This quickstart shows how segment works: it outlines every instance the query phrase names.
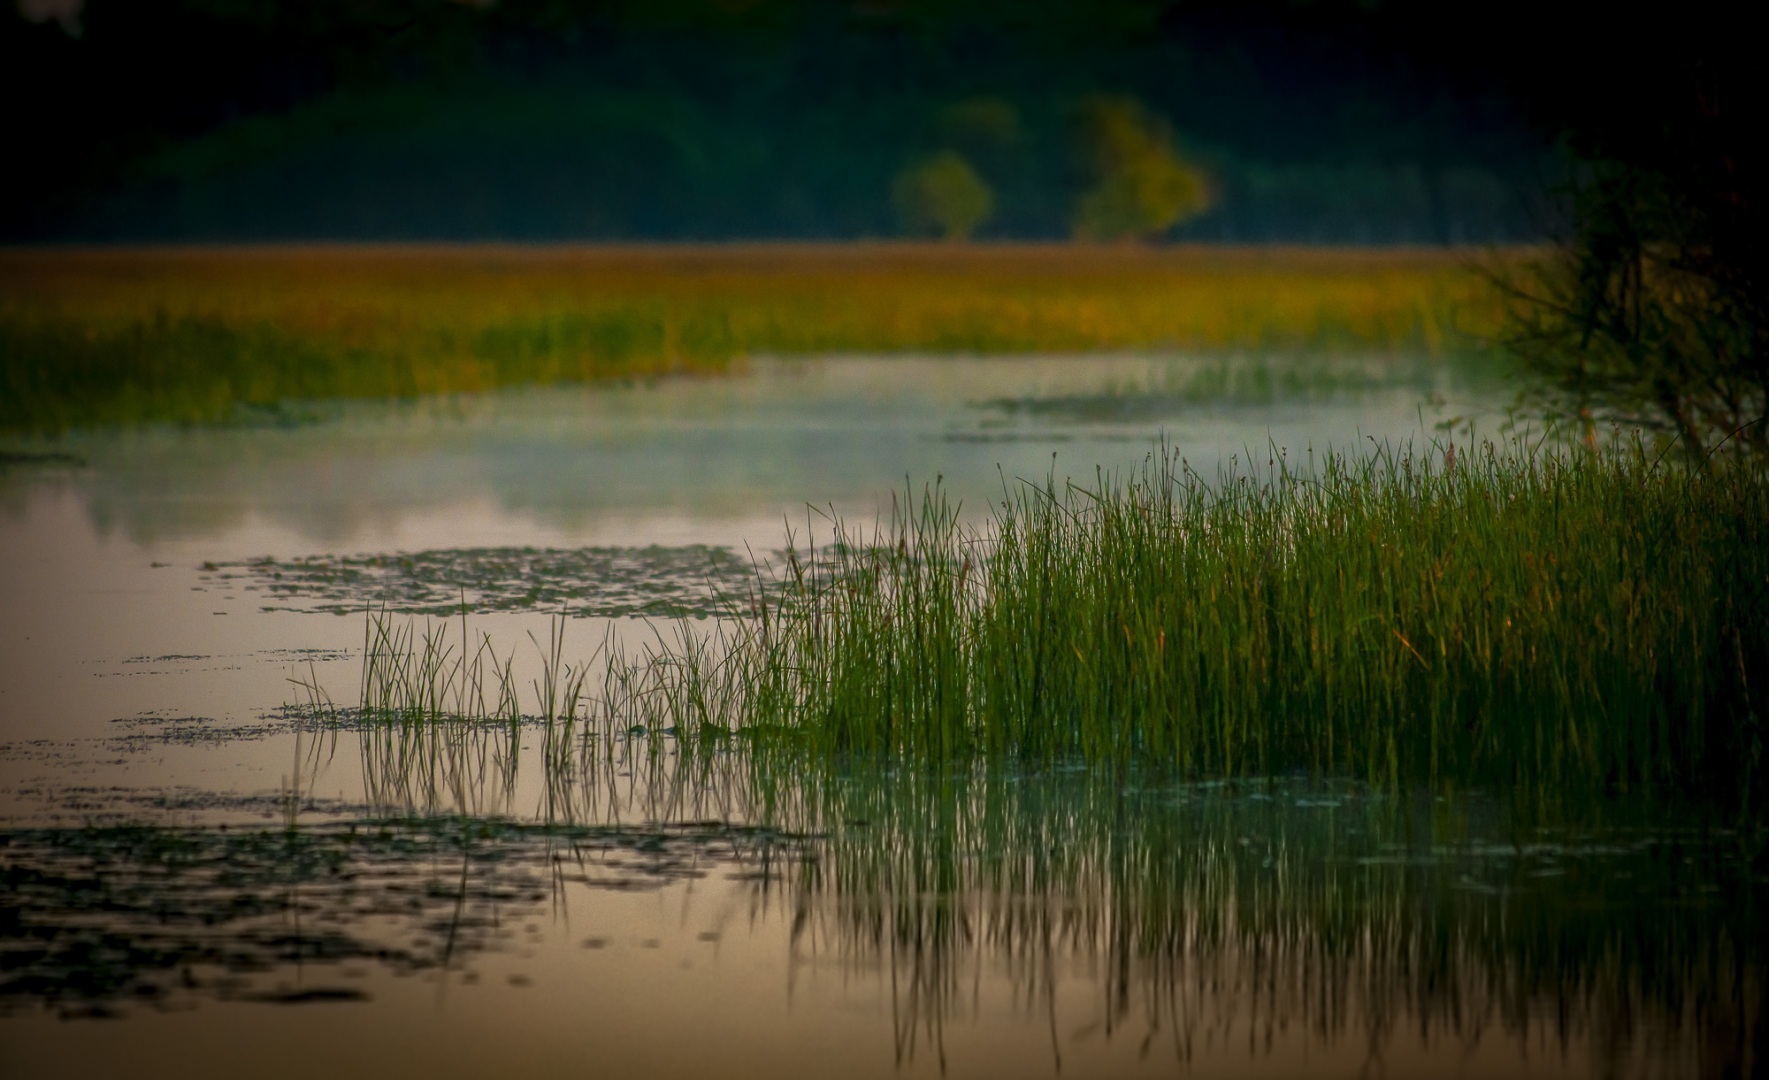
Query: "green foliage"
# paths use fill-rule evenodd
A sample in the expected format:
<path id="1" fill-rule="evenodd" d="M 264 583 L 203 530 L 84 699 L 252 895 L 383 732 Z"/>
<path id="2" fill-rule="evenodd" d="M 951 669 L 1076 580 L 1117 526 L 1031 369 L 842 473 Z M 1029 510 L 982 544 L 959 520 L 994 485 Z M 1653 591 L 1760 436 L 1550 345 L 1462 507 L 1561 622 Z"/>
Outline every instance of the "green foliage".
<path id="1" fill-rule="evenodd" d="M 905 231 L 915 236 L 933 236 L 948 240 L 967 239 L 994 212 L 993 192 L 963 156 L 953 151 L 943 151 L 907 167 L 893 181 L 891 192 L 892 204 Z"/>
<path id="2" fill-rule="evenodd" d="M 1171 133 L 1165 123 L 1132 98 L 1099 96 L 1088 99 L 1077 111 L 1077 127 L 1092 184 L 1078 199 L 1073 227 L 1076 236 L 1085 239 L 1155 238 L 1210 207 L 1212 199 L 1205 175 L 1176 152 Z"/>
<path id="3" fill-rule="evenodd" d="M 1608 417 L 1649 426 L 1678 441 L 1693 461 L 1704 461 L 1721 448 L 1769 459 L 1769 224 L 1762 195 L 1769 189 L 1769 98 L 1762 93 L 1761 52 L 1731 10 L 1623 28 L 1599 47 L 1590 46 L 1578 21 L 1580 63 L 1598 70 L 1572 76 L 1556 65 L 1536 75 L 1538 106 L 1578 163 L 1568 186 L 1566 234 L 1527 277 L 1510 281 L 1515 305 L 1510 345 L 1543 376 L 1550 408 L 1599 420 Z"/>
<path id="4" fill-rule="evenodd" d="M 718 665 L 692 661 L 647 675 L 672 689 L 636 692 L 631 700 L 732 701 L 717 723 L 793 732 L 828 754 L 939 762 L 1150 764 L 1194 774 L 1266 775 L 1294 770 L 1411 786 L 1487 785 L 1547 795 L 1605 791 L 1698 794 L 1734 808 L 1760 806 L 1766 788 L 1755 672 L 1769 669 L 1769 554 L 1757 540 L 1769 526 L 1769 476 L 1738 463 L 1692 476 L 1625 447 L 1605 456 L 1543 457 L 1487 445 L 1421 454 L 1388 450 L 1363 463 L 1332 457 L 1295 470 L 1278 455 L 1256 478 L 1234 468 L 1210 485 L 1177 460 L 1152 459 L 1141 477 L 1092 489 L 1016 486 L 985 531 L 967 531 L 937 493 L 907 502 L 875 536 L 839 530 L 832 545 L 791 556 L 784 574 L 752 597 L 746 632 L 717 649 Z"/>
<path id="5" fill-rule="evenodd" d="M 1085 488 L 1016 483 L 984 529 L 965 527 L 937 491 L 900 501 L 890 522 L 870 532 L 835 526 L 831 543 L 789 548 L 781 565 L 726 599 L 729 617 L 707 624 L 685 622 L 633 653 L 612 638 L 599 687 L 563 664 L 560 641 L 543 650 L 546 674 L 537 684 L 549 755 L 569 753 L 573 731 L 637 742 L 656 755 L 666 735 L 686 752 L 730 742 L 826 760 L 1046 769 L 1071 764 L 1208 776 L 1312 775 L 1408 789 L 1488 788 L 1544 808 L 1604 795 L 1700 799 L 1725 813 L 1758 814 L 1768 793 L 1756 673 L 1769 668 L 1769 554 L 1757 540 L 1769 525 L 1769 476 L 1743 458 L 1697 473 L 1669 467 L 1634 446 L 1562 458 L 1484 444 L 1420 454 L 1388 448 L 1361 463 L 1332 456 L 1296 470 L 1278 454 L 1255 476 L 1233 467 L 1211 485 L 1173 458 L 1152 458 L 1139 477 Z M 463 713 L 516 728 L 514 704 L 460 708 L 452 658 L 438 631 L 400 637 L 375 622 L 367 687 L 393 671 L 399 692 L 365 691 L 365 711 L 405 724 Z"/>
<path id="6" fill-rule="evenodd" d="M 1769 307 L 1759 281 L 1759 252 L 1738 259 L 1737 246 L 1718 241 L 1712 219 L 1668 178 L 1652 170 L 1611 164 L 1593 167 L 1575 192 L 1573 228 L 1570 237 L 1510 285 L 1515 304 L 1507 341 L 1512 349 L 1548 382 L 1551 408 L 1592 418 L 1595 413 L 1662 431 L 1678 440 L 1693 460 L 1701 461 L 1721 445 L 1769 456 Z"/>

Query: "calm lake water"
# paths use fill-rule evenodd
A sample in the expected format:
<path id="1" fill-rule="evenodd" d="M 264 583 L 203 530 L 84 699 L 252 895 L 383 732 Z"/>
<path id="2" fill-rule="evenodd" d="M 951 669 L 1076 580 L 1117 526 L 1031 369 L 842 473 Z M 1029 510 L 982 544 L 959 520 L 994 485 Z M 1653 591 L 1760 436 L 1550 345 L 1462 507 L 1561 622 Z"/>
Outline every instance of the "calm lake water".
<path id="1" fill-rule="evenodd" d="M 1745 1075 L 1767 1062 L 1761 880 L 1748 839 L 1693 809 L 1625 805 L 1521 809 L 1499 792 L 1407 795 L 1303 776 L 1216 784 L 1151 776 L 838 769 L 736 751 L 690 755 L 645 738 L 550 755 L 533 731 L 392 732 L 316 724 L 304 706 L 317 686 L 348 711 L 359 688 L 367 608 L 423 632 L 489 637 L 528 680 L 555 625 L 570 656 L 589 657 L 609 636 L 638 645 L 674 617 L 717 617 L 709 589 L 831 525 L 889 515 L 893 494 L 934 482 L 979 518 L 1004 486 L 1130 471 L 1163 444 L 1206 473 L 1440 436 L 1436 425 L 1476 416 L 1476 434 L 1499 423 L 1504 392 L 1425 361 L 1109 357 L 760 360 L 733 378 L 404 403 L 290 408 L 224 429 L 94 433 L 9 448 L 0 485 L 0 1059 L 5 1076 L 565 1073 L 616 1075 L 1283 1076 Z"/>

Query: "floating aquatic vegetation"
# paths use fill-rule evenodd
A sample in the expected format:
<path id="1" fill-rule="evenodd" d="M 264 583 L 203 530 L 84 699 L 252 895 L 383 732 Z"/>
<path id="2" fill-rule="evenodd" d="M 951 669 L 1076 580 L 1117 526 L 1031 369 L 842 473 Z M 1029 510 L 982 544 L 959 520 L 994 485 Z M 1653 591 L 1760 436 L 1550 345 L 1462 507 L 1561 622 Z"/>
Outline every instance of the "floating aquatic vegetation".
<path id="1" fill-rule="evenodd" d="M 647 616 L 677 618 L 717 615 L 729 611 L 730 597 L 740 594 L 753 571 L 747 560 L 725 547 L 692 545 L 563 549 L 505 548 L 448 549 L 389 555 L 317 555 L 284 560 L 264 559 L 203 565 L 203 580 L 212 587 L 229 584 L 263 595 L 263 609 L 360 614 L 370 608 L 397 613 L 446 617 L 460 614 L 463 604 L 475 613 L 569 608 L 576 615 L 608 617 Z"/>
<path id="2" fill-rule="evenodd" d="M 70 1018 L 110 1016 L 134 1007 L 168 1008 L 196 999 L 284 1004 L 368 1000 L 364 975 L 379 971 L 464 970 L 486 952 L 513 948 L 502 922 L 546 912 L 566 883 L 620 890 L 656 888 L 723 862 L 750 861 L 756 848 L 789 847 L 790 837 L 715 823 L 636 828 L 536 828 L 497 820 L 383 819 L 365 822 L 266 830 L 145 826 L 0 831 L 0 879 L 9 900 L 0 921 L 0 1014 L 47 1006 Z"/>

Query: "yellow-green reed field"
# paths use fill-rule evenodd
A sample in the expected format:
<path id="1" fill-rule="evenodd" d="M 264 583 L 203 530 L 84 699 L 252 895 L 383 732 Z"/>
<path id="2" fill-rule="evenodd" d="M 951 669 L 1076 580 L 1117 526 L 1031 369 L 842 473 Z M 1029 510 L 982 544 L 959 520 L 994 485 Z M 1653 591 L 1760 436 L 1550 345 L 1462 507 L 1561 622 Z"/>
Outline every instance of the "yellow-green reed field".
<path id="1" fill-rule="evenodd" d="M 752 355 L 846 352 L 989 353 L 1177 349 L 1217 352 L 1318 350 L 1450 354 L 1477 347 L 1499 326 L 1503 306 L 1479 269 L 1515 256 L 1446 251 L 861 244 L 564 248 L 407 246 L 0 251 L 0 431 L 46 433 L 104 423 L 217 421 L 291 400 L 481 391 L 501 386 L 722 371 Z"/>

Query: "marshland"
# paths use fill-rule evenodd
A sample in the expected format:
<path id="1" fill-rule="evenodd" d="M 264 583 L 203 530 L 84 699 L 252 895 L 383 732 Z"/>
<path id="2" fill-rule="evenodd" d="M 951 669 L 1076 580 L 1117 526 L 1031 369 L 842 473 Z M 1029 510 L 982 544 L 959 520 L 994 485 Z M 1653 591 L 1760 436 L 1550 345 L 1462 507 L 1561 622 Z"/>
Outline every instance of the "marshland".
<path id="1" fill-rule="evenodd" d="M 374 1025 L 370 1062 L 454 1069 L 507 1056 L 537 1071 L 586 1046 L 574 1032 L 595 1017 L 597 1053 L 682 1071 L 740 1044 L 762 1069 L 810 1072 L 835 1039 L 869 1072 L 1265 1068 L 1465 1059 L 1471 1069 L 1653 1069 L 1712 1058 L 1714 1031 L 1751 1032 L 1760 1006 L 1761 772 L 1750 675 L 1764 665 L 1763 474 L 1724 453 L 1702 470 L 1641 432 L 1533 427 L 1516 413 L 1506 364 L 1449 310 L 1420 300 L 1447 280 L 1481 297 L 1447 258 L 1313 254 L 1286 277 L 1287 253 L 1174 253 L 1227 326 L 1249 267 L 1304 314 L 1247 316 L 1289 347 L 1210 338 L 1178 307 L 1151 342 L 1102 354 L 940 354 L 882 335 L 872 353 L 738 353 L 722 368 L 408 396 L 292 398 L 273 413 L 223 379 L 198 394 L 224 410 L 208 422 L 18 424 L 9 438 L 7 548 L 16 639 L 7 653 L 7 1018 L 25 1071 L 88 1063 L 246 1021 L 296 1069 L 307 1024 Z M 473 252 L 241 254 L 229 283 L 292 333 L 328 304 L 340 324 L 392 319 L 384 294 L 277 288 L 314 264 L 420 268 Z M 953 297 L 926 279 L 991 260 L 1076 299 L 1075 334 L 1097 313 L 1091 276 L 1064 277 L 1060 253 L 897 251 L 879 305 L 910 328 L 999 296 Z M 177 277 L 224 255 L 135 252 L 43 256 L 111 283 L 92 294 L 145 351 L 171 300 L 128 295 L 151 279 L 166 297 L 205 295 Z M 491 274 L 518 279 L 635 260 L 785 263 L 809 282 L 836 256 L 788 252 L 497 253 Z M 709 1019 L 673 1041 L 653 1025 L 685 1007 Z M 1369 278 L 1421 274 L 1399 301 Z M 1347 295 L 1396 305 L 1353 319 Z"/>
<path id="2" fill-rule="evenodd" d="M 1487 49 L 1545 71 L 1532 46 L 1473 31 L 1452 49 L 1385 4 L 1355 14 L 1116 5 L 1026 20 L 992 5 L 860 6 L 833 22 L 771 3 L 577 13 L 506 3 L 293 18 L 159 2 L 157 22 L 97 1 L 24 5 L 0 17 L 15 73 L 120 87 L 142 41 L 221 81 L 141 80 L 139 108 L 63 94 L 51 113 L 97 134 L 22 176 L 0 224 L 0 1036 L 6 1075 L 479 1074 L 1010 1076 L 1755 1076 L 1769 1059 L 1769 771 L 1762 717 L 1769 658 L 1769 461 L 1749 218 L 1693 164 L 1736 149 L 1718 127 L 1674 151 L 1524 75 L 1485 75 Z M 1546 194 L 1528 184 L 1550 165 L 1572 178 Z"/>

